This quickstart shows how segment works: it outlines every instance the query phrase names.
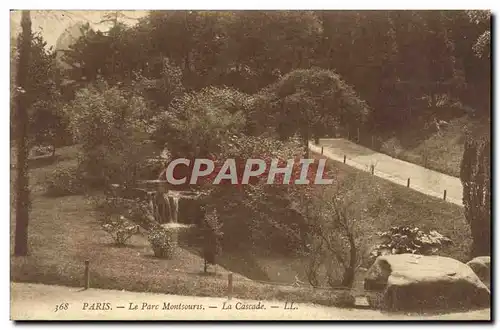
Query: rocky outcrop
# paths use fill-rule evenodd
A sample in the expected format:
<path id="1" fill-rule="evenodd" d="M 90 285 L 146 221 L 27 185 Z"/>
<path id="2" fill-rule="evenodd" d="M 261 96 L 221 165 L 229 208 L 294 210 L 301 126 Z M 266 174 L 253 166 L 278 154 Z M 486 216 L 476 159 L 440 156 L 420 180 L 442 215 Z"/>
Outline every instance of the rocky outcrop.
<path id="1" fill-rule="evenodd" d="M 470 309 L 490 306 L 490 291 L 481 281 L 469 266 L 461 262 L 451 258 L 436 256 L 426 256 L 410 254 L 379 256 L 367 272 L 365 280 L 365 288 L 371 297 L 370 304 L 374 307 L 390 310 L 419 311 L 431 310 Z"/>
<path id="2" fill-rule="evenodd" d="M 490 260 L 490 256 L 480 256 L 482 257 L 477 257 L 468 262 L 467 264 L 475 273 L 484 284 L 489 288 L 490 288 L 490 277 L 491 271 Z"/>

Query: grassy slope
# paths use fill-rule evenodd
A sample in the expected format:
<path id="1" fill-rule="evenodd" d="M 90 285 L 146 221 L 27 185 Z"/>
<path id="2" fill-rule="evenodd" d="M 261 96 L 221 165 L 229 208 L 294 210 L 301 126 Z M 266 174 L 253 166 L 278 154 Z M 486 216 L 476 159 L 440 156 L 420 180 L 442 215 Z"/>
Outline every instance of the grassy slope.
<path id="1" fill-rule="evenodd" d="M 460 165 L 463 153 L 463 147 L 465 132 L 464 128 L 470 124 L 468 117 L 461 117 L 450 121 L 447 127 L 443 128 L 439 132 L 435 132 L 427 137 L 423 136 L 421 129 L 398 133 L 397 136 L 387 140 L 381 151 L 390 155 L 440 172 L 458 177 L 460 174 Z"/>
<path id="2" fill-rule="evenodd" d="M 401 225 L 407 225 L 416 226 L 422 229 L 434 229 L 453 240 L 454 244 L 444 249 L 440 254 L 452 257 L 462 261 L 468 261 L 468 251 L 471 241 L 469 228 L 466 223 L 462 207 L 446 202 L 439 198 L 432 197 L 372 175 L 339 162 L 328 160 L 326 164 L 347 175 L 359 175 L 362 179 L 361 184 L 366 188 L 366 192 L 374 191 L 374 186 L 378 187 L 376 191 L 383 193 L 386 200 L 374 223 L 362 224 L 371 231 L 385 230 L 392 226 Z M 376 236 L 371 236 L 367 243 L 370 245 L 376 241 Z M 314 157 L 321 157 L 319 154 Z"/>
<path id="3" fill-rule="evenodd" d="M 433 229 L 452 239 L 454 244 L 441 250 L 440 255 L 449 256 L 464 262 L 468 261 L 469 248 L 471 241 L 469 228 L 466 223 L 462 207 L 444 201 L 438 198 L 431 197 L 407 188 L 371 175 L 338 162 L 328 160 L 327 164 L 343 175 L 348 176 L 358 176 L 364 193 L 373 195 L 382 191 L 385 199 L 380 212 L 375 217 L 365 219 L 359 226 L 360 239 L 365 248 L 369 248 L 377 243 L 377 232 L 387 230 L 390 226 L 401 225 L 409 225 L 429 230 Z M 261 253 L 255 254 L 245 251 L 245 255 L 235 252 L 225 254 L 220 262 L 227 267 L 231 266 L 236 268 L 244 275 L 250 278 L 258 280 L 289 283 L 294 281 L 296 275 L 305 282 L 304 262 L 298 258 L 286 258 L 268 253 Z M 355 287 L 360 287 L 363 283 L 355 283 Z M 318 154 L 313 157 L 320 157 Z"/>
<path id="4" fill-rule="evenodd" d="M 81 286 L 84 260 L 89 259 L 92 264 L 92 285 L 99 288 L 120 289 L 206 296 L 221 296 L 225 295 L 226 279 L 200 275 L 203 263 L 196 253 L 182 249 L 178 258 L 171 261 L 154 259 L 145 237 L 135 236 L 128 247 L 120 248 L 110 246 L 111 240 L 99 227 L 91 204 L 83 196 L 71 196 L 54 199 L 43 196 L 43 181 L 57 167 L 74 165 L 76 152 L 73 146 L 60 151 L 59 163 L 31 170 L 31 182 L 33 200 L 30 227 L 30 240 L 32 255 L 25 258 L 11 258 L 11 279 L 20 281 Z M 393 225 L 406 224 L 435 229 L 453 239 L 455 244 L 442 253 L 466 262 L 470 240 L 469 230 L 465 223 L 462 208 L 399 186 L 336 162 L 329 162 L 345 175 L 355 175 L 361 173 L 362 182 L 368 194 L 375 183 L 384 191 L 389 201 L 375 221 L 362 224 L 363 238 L 367 245 L 375 244 L 377 230 L 384 230 Z M 235 277 L 235 294 L 243 298 L 263 299 L 268 298 L 284 299 L 292 295 L 296 301 L 322 301 L 321 292 L 317 292 L 316 298 L 302 290 L 258 284 L 248 279 L 287 283 L 293 282 L 296 274 L 305 282 L 303 263 L 299 259 L 246 251 L 234 251 L 223 255 L 220 261 L 219 273 L 225 273 L 224 268 L 243 275 Z M 11 239 L 14 231 L 14 220 L 11 216 Z"/>

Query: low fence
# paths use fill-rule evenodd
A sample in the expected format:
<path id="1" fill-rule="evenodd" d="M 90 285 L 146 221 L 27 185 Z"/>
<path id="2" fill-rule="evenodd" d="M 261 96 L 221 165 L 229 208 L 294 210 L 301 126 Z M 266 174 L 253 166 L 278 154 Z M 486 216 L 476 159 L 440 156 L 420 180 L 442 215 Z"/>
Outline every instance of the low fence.
<path id="1" fill-rule="evenodd" d="M 365 308 L 369 307 L 369 297 L 373 297 L 376 295 L 380 295 L 381 291 L 367 290 L 363 289 L 362 291 L 356 289 L 352 287 L 338 286 L 313 286 L 308 283 L 298 280 L 294 283 L 285 283 L 247 279 L 239 279 L 235 277 L 233 273 L 230 272 L 220 279 L 225 289 L 224 293 L 228 300 L 239 297 L 234 287 L 244 284 L 252 284 L 257 283 L 276 288 L 281 287 L 286 287 L 290 290 L 276 290 L 282 295 L 263 300 L 280 300 L 291 297 L 300 297 L 298 303 L 316 303 L 321 302 L 327 305 L 345 304 L 349 299 L 351 307 Z M 90 260 L 85 260 L 84 264 L 82 277 L 83 281 L 83 289 L 87 290 L 92 288 L 91 268 L 91 264 Z M 259 300 L 261 299 L 247 297 L 242 300 Z"/>
<path id="2" fill-rule="evenodd" d="M 406 180 L 406 187 L 411 188 L 415 190 L 430 196 L 438 197 L 434 191 L 432 192 L 427 191 L 419 187 L 415 187 L 411 185 L 411 179 L 409 176 Z M 333 160 L 340 161 L 340 159 L 334 159 L 324 154 L 328 147 L 322 146 L 321 147 L 316 144 L 319 141 L 315 141 L 317 150 L 313 150 L 310 146 L 310 150 L 320 153 L 321 155 Z M 460 201 L 451 200 L 447 199 L 447 189 L 443 189 L 442 192 L 441 198 L 445 201 L 460 205 L 462 205 Z M 371 164 L 368 168 L 368 171 L 373 175 L 375 175 L 375 165 Z M 342 162 L 347 165 L 350 165 L 348 161 L 348 157 L 344 154 L 342 158 Z M 352 166 L 359 169 L 361 167 L 365 167 L 361 164 L 356 163 L 354 164 L 358 166 Z M 403 184 L 402 182 L 396 182 L 396 180 L 389 180 L 396 183 Z M 413 164 L 419 166 L 421 165 L 415 164 Z M 390 174 L 389 172 L 384 174 Z M 383 176 L 380 177 L 384 178 Z"/>

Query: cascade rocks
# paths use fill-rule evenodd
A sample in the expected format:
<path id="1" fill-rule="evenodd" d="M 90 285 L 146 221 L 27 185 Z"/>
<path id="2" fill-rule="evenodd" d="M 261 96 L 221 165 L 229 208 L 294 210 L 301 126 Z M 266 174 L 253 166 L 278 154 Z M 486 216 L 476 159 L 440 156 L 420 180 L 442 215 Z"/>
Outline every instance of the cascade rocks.
<path id="1" fill-rule="evenodd" d="M 452 258 L 437 256 L 427 256 L 408 254 L 379 256 L 367 272 L 365 280 L 365 290 L 369 291 L 370 303 L 373 307 L 389 310 L 410 311 L 442 310 L 462 308 L 470 309 L 490 306 L 490 291 L 481 281 L 469 266 Z"/>

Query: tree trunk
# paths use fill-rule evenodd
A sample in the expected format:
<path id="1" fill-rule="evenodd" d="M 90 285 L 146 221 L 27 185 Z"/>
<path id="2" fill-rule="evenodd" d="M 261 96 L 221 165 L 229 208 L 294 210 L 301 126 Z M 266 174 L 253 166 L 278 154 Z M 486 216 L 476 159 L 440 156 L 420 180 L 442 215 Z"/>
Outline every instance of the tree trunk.
<path id="1" fill-rule="evenodd" d="M 303 137 L 304 149 L 304 158 L 307 159 L 309 158 L 309 143 L 310 135 L 309 128 L 307 128 Z"/>
<path id="2" fill-rule="evenodd" d="M 352 287 L 354 281 L 355 275 L 356 266 L 357 258 L 357 251 L 356 244 L 352 233 L 347 233 L 350 249 L 350 258 L 349 265 L 345 270 L 343 276 L 342 282 L 342 286 L 347 287 Z"/>
<path id="3" fill-rule="evenodd" d="M 16 197 L 16 217 L 15 240 L 14 254 L 17 256 L 26 256 L 28 253 L 28 234 L 29 212 L 28 163 L 28 146 L 27 142 L 28 116 L 27 109 L 29 105 L 28 71 L 30 62 L 31 34 L 31 20 L 29 11 L 23 11 L 21 23 L 22 27 L 22 44 L 19 51 L 19 60 L 17 78 L 17 85 L 25 90 L 17 94 L 16 100 L 18 137 L 17 150 L 17 168 Z"/>

